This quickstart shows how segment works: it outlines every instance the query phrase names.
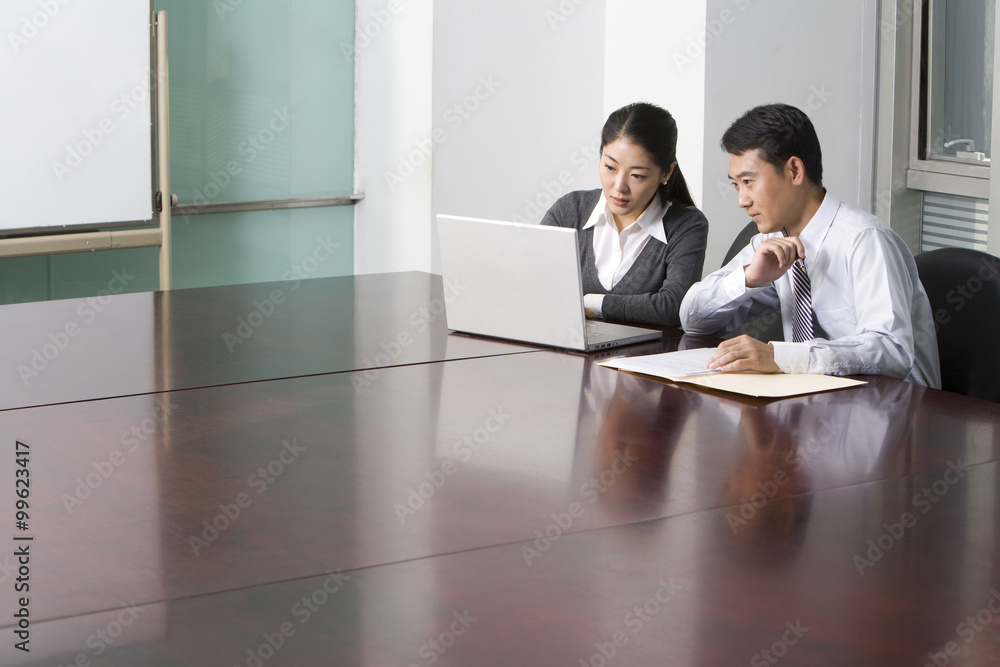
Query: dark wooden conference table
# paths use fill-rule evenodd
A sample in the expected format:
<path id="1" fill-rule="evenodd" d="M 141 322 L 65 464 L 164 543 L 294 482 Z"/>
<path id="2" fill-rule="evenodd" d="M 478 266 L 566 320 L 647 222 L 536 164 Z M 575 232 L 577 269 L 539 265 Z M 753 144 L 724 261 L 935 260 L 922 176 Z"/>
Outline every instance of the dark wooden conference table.
<path id="1" fill-rule="evenodd" d="M 9 454 L 0 462 L 1 588 L 0 665 L 417 665 L 983 665 L 1000 663 L 1000 568 L 998 564 L 1000 405 L 874 376 L 861 388 L 769 401 L 692 389 L 608 370 L 592 356 L 448 333 L 442 308 L 461 288 L 419 272 L 184 290 L 0 307 L 4 374 L 0 376 L 0 424 Z M 706 344 L 668 328 L 661 342 L 623 348 L 618 354 L 650 353 Z M 26 518 L 15 515 L 21 452 L 31 481 Z"/>

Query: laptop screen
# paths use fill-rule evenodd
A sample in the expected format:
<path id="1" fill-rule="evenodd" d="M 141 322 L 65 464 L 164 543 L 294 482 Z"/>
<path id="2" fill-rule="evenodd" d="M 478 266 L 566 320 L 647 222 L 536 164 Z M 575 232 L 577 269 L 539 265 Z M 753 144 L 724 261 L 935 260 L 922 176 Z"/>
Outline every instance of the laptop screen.
<path id="1" fill-rule="evenodd" d="M 448 327 L 457 331 L 579 350 L 586 350 L 585 321 L 576 233 L 574 229 L 443 215 L 439 214 L 437 220 L 443 278 L 456 288 L 456 295 L 446 307 Z"/>

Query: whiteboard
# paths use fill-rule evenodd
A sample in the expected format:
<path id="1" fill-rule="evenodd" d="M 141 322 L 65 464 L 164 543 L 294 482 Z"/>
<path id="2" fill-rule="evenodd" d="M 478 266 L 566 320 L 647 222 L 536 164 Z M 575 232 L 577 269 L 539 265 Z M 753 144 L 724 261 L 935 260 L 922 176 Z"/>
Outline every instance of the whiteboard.
<path id="1" fill-rule="evenodd" d="M 51 230 L 55 227 L 96 227 L 111 223 L 148 222 L 153 219 L 152 106 L 151 3 L 134 0 L 4 0 L 0 8 L 0 33 L 4 38 L 0 51 L 0 88 L 4 102 L 0 107 L 0 235 L 9 235 L 12 230 Z"/>

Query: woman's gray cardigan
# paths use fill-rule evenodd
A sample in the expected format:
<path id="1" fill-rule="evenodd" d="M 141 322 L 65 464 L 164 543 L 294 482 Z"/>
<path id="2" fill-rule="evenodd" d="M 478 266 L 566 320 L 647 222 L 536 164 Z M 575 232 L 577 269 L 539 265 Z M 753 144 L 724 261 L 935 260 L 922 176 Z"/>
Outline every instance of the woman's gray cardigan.
<path id="1" fill-rule="evenodd" d="M 600 189 L 589 191 L 574 191 L 560 198 L 544 216 L 541 224 L 577 228 L 584 293 L 605 294 L 602 307 L 603 317 L 608 320 L 676 326 L 680 324 L 678 314 L 680 303 L 690 286 L 701 279 L 707 241 L 708 223 L 701 211 L 692 206 L 684 206 L 674 203 L 669 206 L 662 220 L 667 244 L 651 237 L 631 268 L 610 292 L 603 287 L 598 277 L 593 246 L 594 227 L 585 230 L 581 229 L 590 217 L 602 194 Z"/>

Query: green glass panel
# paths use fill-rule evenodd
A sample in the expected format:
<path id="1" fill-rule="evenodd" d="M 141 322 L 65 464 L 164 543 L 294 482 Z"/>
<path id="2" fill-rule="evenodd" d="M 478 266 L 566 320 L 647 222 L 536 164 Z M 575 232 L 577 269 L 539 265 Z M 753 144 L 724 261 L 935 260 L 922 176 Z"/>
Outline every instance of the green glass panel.
<path id="1" fill-rule="evenodd" d="M 341 0 L 301 0 L 260 3 L 231 0 L 155 0 L 155 9 L 168 11 L 171 78 L 171 162 L 173 189 L 182 205 L 343 194 L 353 192 L 354 58 L 338 45 L 354 41 L 354 3 Z"/>
<path id="2" fill-rule="evenodd" d="M 246 283 L 350 275 L 353 271 L 353 206 L 330 207 L 200 215 L 174 218 L 174 288 Z"/>
<path id="3" fill-rule="evenodd" d="M 158 290 L 159 286 L 159 248 L 135 248 L 131 249 L 57 255 L 51 256 L 51 286 L 52 298 L 59 299 Z"/>
<path id="4" fill-rule="evenodd" d="M 0 303 L 6 304 L 45 300 L 51 298 L 50 281 L 50 257 L 45 256 L 0 259 Z"/>

